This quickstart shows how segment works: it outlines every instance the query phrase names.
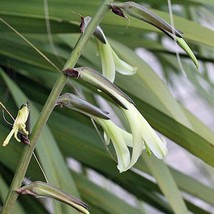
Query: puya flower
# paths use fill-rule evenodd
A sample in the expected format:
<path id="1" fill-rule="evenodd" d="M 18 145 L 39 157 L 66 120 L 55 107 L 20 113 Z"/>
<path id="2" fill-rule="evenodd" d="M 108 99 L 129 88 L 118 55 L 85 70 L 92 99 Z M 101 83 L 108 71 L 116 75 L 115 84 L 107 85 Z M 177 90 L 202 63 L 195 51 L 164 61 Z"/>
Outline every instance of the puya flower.
<path id="1" fill-rule="evenodd" d="M 94 32 L 94 36 L 96 37 L 98 52 L 101 59 L 102 70 L 102 74 L 108 79 L 112 82 L 114 82 L 115 76 L 115 71 L 116 71 L 124 75 L 132 75 L 136 73 L 137 68 L 132 66 L 121 59 L 118 56 L 112 48 L 100 26 L 98 26 Z M 91 19 L 92 18 L 88 16 L 84 18 L 83 19 L 81 25 L 81 31 L 84 32 L 84 31 Z"/>
<path id="2" fill-rule="evenodd" d="M 134 165 L 137 161 L 141 154 L 144 149 L 150 154 L 152 152 L 157 158 L 162 159 L 167 153 L 167 149 L 166 144 L 156 133 L 145 119 L 139 112 L 136 108 L 133 101 L 123 92 L 115 85 L 103 76 L 98 72 L 90 68 L 86 67 L 79 67 L 81 68 L 67 69 L 63 72 L 68 76 L 83 80 L 94 86 L 101 91 L 107 94 L 119 105 L 123 112 L 128 122 L 130 127 L 131 133 L 121 129 L 117 126 L 111 121 L 105 121 L 99 118 L 94 120 L 101 125 L 104 131 L 106 136 L 105 138 L 107 143 L 108 143 L 110 139 L 114 146 L 117 155 L 118 163 L 118 168 L 120 172 L 126 171 Z M 129 147 L 133 149 L 131 153 Z"/>
<path id="3" fill-rule="evenodd" d="M 123 103 L 127 105 L 127 109 L 122 109 L 129 124 L 133 138 L 133 145 L 132 158 L 129 165 L 129 168 L 133 166 L 136 162 L 141 154 L 142 150 L 146 148 L 147 153 L 150 154 L 150 150 L 158 159 L 163 159 L 167 152 L 166 142 L 161 139 L 146 120 L 140 113 L 133 104 L 127 101 L 126 99 L 122 98 L 123 99 Z"/>
<path id="4" fill-rule="evenodd" d="M 131 160 L 130 149 L 128 149 L 133 147 L 133 141 L 132 134 L 124 130 L 118 126 L 113 122 L 110 120 L 104 120 L 100 118 L 97 118 L 93 117 L 93 118 L 96 122 L 98 124 L 103 128 L 104 132 L 104 136 L 105 144 L 108 145 L 111 141 L 112 143 L 116 153 L 117 159 L 118 164 L 117 165 L 119 172 L 123 172 L 129 169 L 130 167 L 130 162 Z"/>
<path id="5" fill-rule="evenodd" d="M 124 171 L 129 166 L 130 160 L 130 154 L 129 150 L 127 146 L 132 147 L 132 135 L 119 127 L 111 121 L 108 115 L 108 113 L 102 110 L 83 99 L 73 94 L 69 93 L 65 93 L 60 96 L 57 100 L 57 106 L 66 107 L 73 110 L 77 111 L 91 118 L 103 128 L 105 135 L 104 139 L 107 146 L 111 140 L 115 149 L 117 157 L 118 164 L 118 168 L 120 171 Z"/>
<path id="6" fill-rule="evenodd" d="M 126 13 L 135 18 L 143 21 L 148 23 L 148 24 L 152 25 L 157 28 L 163 32 L 172 39 L 176 41 L 179 46 L 183 49 L 192 60 L 193 62 L 196 66 L 198 69 L 198 62 L 194 54 L 188 45 L 183 38 L 183 33 L 172 26 L 160 17 L 142 5 L 139 4 L 131 1 L 120 3 L 118 2 L 112 3 L 111 2 L 110 7 L 114 13 L 122 17 L 127 18 L 124 14 L 123 9 Z"/>
<path id="7" fill-rule="evenodd" d="M 29 132 L 26 128 L 26 123 L 29 117 L 30 109 L 30 107 L 28 103 L 26 103 L 21 106 L 19 110 L 13 125 L 12 129 L 6 138 L 3 143 L 3 146 L 6 146 L 9 142 L 13 135 L 14 135 L 14 137 L 18 142 L 22 142 L 21 141 L 18 137 L 18 133 L 22 134 L 21 135 L 21 139 L 25 140 L 24 141 L 24 142 L 28 142 L 26 136 L 28 136 Z"/>

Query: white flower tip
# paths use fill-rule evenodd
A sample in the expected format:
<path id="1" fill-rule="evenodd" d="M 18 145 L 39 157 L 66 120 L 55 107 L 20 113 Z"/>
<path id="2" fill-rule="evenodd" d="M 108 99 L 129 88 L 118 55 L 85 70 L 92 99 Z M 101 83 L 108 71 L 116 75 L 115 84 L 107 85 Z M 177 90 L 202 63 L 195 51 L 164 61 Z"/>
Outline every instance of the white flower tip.
<path id="1" fill-rule="evenodd" d="M 117 167 L 120 173 L 127 171 L 131 166 L 130 165 L 130 156 L 129 156 L 130 154 L 129 153 L 125 155 L 126 154 L 124 154 L 120 156 L 117 156 L 118 160 L 118 164 Z"/>
<path id="2" fill-rule="evenodd" d="M 129 69 L 128 68 L 125 72 L 121 72 L 121 70 L 117 71 L 123 74 L 124 75 L 130 75 L 128 76 L 133 75 L 137 72 L 137 67 L 132 67 L 134 66 L 128 65 L 130 66 Z"/>
<path id="3" fill-rule="evenodd" d="M 130 167 L 122 168 L 124 167 L 121 168 L 118 164 L 117 167 L 119 171 L 119 173 L 122 173 L 128 170 Z"/>
<path id="4" fill-rule="evenodd" d="M 167 146 L 166 147 L 167 143 L 165 139 L 161 137 L 161 140 L 158 145 L 159 145 L 159 151 L 158 151 L 155 153 L 154 153 L 157 158 L 162 159 L 167 155 L 168 151 Z"/>
<path id="5" fill-rule="evenodd" d="M 123 61 L 125 65 L 125 63 L 126 63 L 126 68 L 117 68 L 119 67 L 116 68 L 118 72 L 124 75 L 130 75 L 128 76 L 133 75 L 137 72 L 137 67 L 133 67 L 133 66 L 127 63 Z"/>
<path id="6" fill-rule="evenodd" d="M 123 60 L 119 58 L 117 54 L 115 53 L 113 49 L 112 50 L 112 54 L 114 59 L 116 70 L 117 71 L 122 74 L 125 75 L 134 75 L 136 73 L 137 69 L 137 67 L 135 67 L 129 64 Z"/>
<path id="7" fill-rule="evenodd" d="M 133 67 L 133 66 L 120 59 L 119 59 L 118 63 L 115 63 L 116 67 L 116 70 L 120 73 L 124 75 L 134 75 L 137 71 L 137 67 Z"/>
<path id="8" fill-rule="evenodd" d="M 6 139 L 3 143 L 3 146 L 5 146 L 9 143 L 8 139 L 6 142 Z"/>
<path id="9" fill-rule="evenodd" d="M 15 131 L 15 128 L 13 128 L 10 132 L 6 138 L 3 143 L 3 146 L 7 146 L 7 145 L 10 141 L 10 140 L 12 137 Z"/>
<path id="10" fill-rule="evenodd" d="M 167 149 L 163 150 L 162 149 L 161 153 L 157 154 L 154 155 L 159 159 L 162 159 L 167 155 L 168 151 Z"/>

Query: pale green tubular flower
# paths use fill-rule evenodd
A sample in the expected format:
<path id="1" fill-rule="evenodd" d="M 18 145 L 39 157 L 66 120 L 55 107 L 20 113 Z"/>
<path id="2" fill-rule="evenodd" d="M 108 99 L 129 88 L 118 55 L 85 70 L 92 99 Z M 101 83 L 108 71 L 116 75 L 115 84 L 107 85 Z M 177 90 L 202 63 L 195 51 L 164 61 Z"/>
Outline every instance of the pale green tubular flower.
<path id="1" fill-rule="evenodd" d="M 127 170 L 133 166 L 136 163 L 142 152 L 142 150 L 146 149 L 148 153 L 152 152 L 157 158 L 162 159 L 167 154 L 167 150 L 166 143 L 160 139 L 160 138 L 149 124 L 136 108 L 132 100 L 125 94 L 116 86 L 98 72 L 90 68 L 86 67 L 79 67 L 81 68 L 68 69 L 63 72 L 68 76 L 83 80 L 94 86 L 103 92 L 107 94 L 119 105 L 123 112 L 130 126 L 131 134 L 123 130 L 117 126 L 111 121 L 100 119 L 95 119 L 102 127 L 106 135 L 107 135 L 106 140 L 107 144 L 110 138 L 114 146 L 117 155 L 118 163 L 118 169 L 122 172 Z M 128 147 L 132 147 L 132 151 L 131 155 Z"/>
<path id="2" fill-rule="evenodd" d="M 140 113 L 133 104 L 118 94 L 118 99 L 122 102 L 127 109 L 121 108 L 127 120 L 131 130 L 131 134 L 115 125 L 112 121 L 100 119 L 95 120 L 100 124 L 104 130 L 105 134 L 110 138 L 114 146 L 117 155 L 118 161 L 118 168 L 120 172 L 126 171 L 134 165 L 137 161 L 141 154 L 144 149 L 146 149 L 148 154 L 153 153 L 157 158 L 162 159 L 166 156 L 167 152 L 166 142 L 161 139 L 156 133 L 146 120 Z M 131 147 L 132 149 L 131 159 L 129 159 L 129 152 L 128 147 Z M 107 142 L 110 139 L 106 139 Z"/>
<path id="3" fill-rule="evenodd" d="M 122 107 L 121 110 L 123 111 L 131 130 L 131 134 L 121 129 L 114 124 L 110 121 L 105 121 L 105 124 L 101 123 L 99 118 L 98 124 L 100 123 L 105 132 L 111 139 L 114 146 L 118 144 L 120 145 L 120 149 L 123 149 L 125 145 L 131 147 L 132 147 L 132 152 L 131 159 L 128 165 L 123 165 L 126 167 L 120 168 L 121 165 L 118 161 L 118 168 L 120 172 L 125 171 L 132 167 L 137 161 L 141 154 L 144 149 L 146 149 L 148 154 L 153 153 L 157 158 L 162 159 L 166 156 L 167 152 L 166 142 L 161 139 L 150 125 L 137 109 L 134 104 L 130 102 L 125 98 L 118 94 L 117 97 L 120 101 L 126 108 L 126 109 Z M 123 159 L 127 160 L 125 157 L 121 158 L 121 155 L 117 151 L 115 147 L 118 159 Z M 125 152 L 121 154 L 125 155 Z M 115 133 L 111 133 L 112 131 Z M 113 138 L 112 134 L 114 134 Z M 121 141 L 121 137 L 123 138 Z M 120 156 L 119 158 L 118 153 Z"/>
<path id="4" fill-rule="evenodd" d="M 99 25 L 94 32 L 94 36 L 96 37 L 98 50 L 99 55 L 100 55 L 102 67 L 102 72 L 104 76 L 112 82 L 114 82 L 115 76 L 115 71 L 116 71 L 124 75 L 134 75 L 136 72 L 137 68 L 132 66 L 121 59 L 118 56 L 112 48 L 107 39 L 104 33 L 100 27 Z M 84 23 L 81 29 L 83 33 L 84 31 L 84 30 L 87 26 L 91 19 L 92 18 L 88 16 L 84 18 Z"/>
<path id="5" fill-rule="evenodd" d="M 100 56 L 101 60 L 102 68 L 102 72 L 104 76 L 112 82 L 114 82 L 115 78 L 115 71 L 116 71 L 124 75 L 134 75 L 136 72 L 137 68 L 130 65 L 124 61 L 119 58 L 110 45 L 106 38 L 106 43 L 104 43 L 97 39 L 98 52 Z"/>
<path id="6" fill-rule="evenodd" d="M 118 164 L 118 168 L 120 172 L 121 172 L 127 169 L 129 165 L 130 161 L 130 152 L 127 146 L 132 147 L 132 135 L 129 133 L 120 128 L 112 122 L 108 116 L 108 113 L 103 111 L 77 96 L 73 94 L 67 93 L 65 93 L 58 98 L 56 105 L 59 106 L 63 106 L 68 108 L 82 113 L 92 118 L 103 128 L 104 132 L 104 137 L 106 145 L 108 145 L 110 141 L 112 142 L 116 152 Z"/>
<path id="7" fill-rule="evenodd" d="M 98 118 L 92 118 L 103 128 L 104 132 L 104 138 L 107 145 L 111 142 L 109 141 L 111 141 L 114 147 L 117 157 L 118 164 L 117 167 L 120 172 L 124 172 L 124 171 L 128 170 L 130 163 L 131 158 L 130 157 L 130 152 L 128 147 L 132 147 L 133 146 L 132 141 L 132 135 L 119 127 L 110 120 L 105 120 Z"/>
<path id="8" fill-rule="evenodd" d="M 124 103 L 127 107 L 127 109 L 122 109 L 129 124 L 133 138 L 133 146 L 132 157 L 129 166 L 129 168 L 133 166 L 141 155 L 142 150 L 146 148 L 147 151 L 150 155 L 150 149 L 152 152 L 157 158 L 162 159 L 166 156 L 167 152 L 167 149 L 165 141 L 161 140 L 160 138 L 146 120 L 140 113 L 133 104 L 121 97 L 122 98 Z"/>

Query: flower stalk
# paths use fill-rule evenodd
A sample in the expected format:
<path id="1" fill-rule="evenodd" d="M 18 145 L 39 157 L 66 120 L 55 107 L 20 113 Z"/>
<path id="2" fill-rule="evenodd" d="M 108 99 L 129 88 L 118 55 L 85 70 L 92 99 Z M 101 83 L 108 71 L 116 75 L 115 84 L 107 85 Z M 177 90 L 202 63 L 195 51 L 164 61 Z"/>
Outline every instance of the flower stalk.
<path id="1" fill-rule="evenodd" d="M 3 214 L 7 214 L 11 213 L 15 203 L 18 195 L 15 191 L 20 187 L 23 180 L 35 148 L 37 142 L 42 130 L 55 106 L 57 100 L 59 96 L 65 85 L 67 78 L 62 72 L 56 82 L 48 98 L 36 123 L 33 129 L 30 140 L 31 144 L 30 146 L 25 147 L 20 161 L 17 167 L 13 180 L 11 184 L 10 189 L 2 209 L 1 212 Z M 74 67 L 78 60 L 87 42 L 103 17 L 109 9 L 108 4 L 113 2 L 113 0 L 104 0 L 101 5 L 85 31 L 80 37 L 77 43 L 72 52 L 70 57 L 65 64 L 63 70 L 64 70 L 70 67 Z"/>

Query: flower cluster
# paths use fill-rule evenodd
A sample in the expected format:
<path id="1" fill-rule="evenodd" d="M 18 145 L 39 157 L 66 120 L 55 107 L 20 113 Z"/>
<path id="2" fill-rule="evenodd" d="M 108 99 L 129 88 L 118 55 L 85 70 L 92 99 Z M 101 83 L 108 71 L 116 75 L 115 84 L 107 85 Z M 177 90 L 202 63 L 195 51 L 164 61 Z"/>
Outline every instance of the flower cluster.
<path id="1" fill-rule="evenodd" d="M 80 68 L 68 69 L 64 71 L 67 76 L 74 77 L 78 79 L 81 79 L 96 87 L 101 92 L 108 94 L 118 105 L 124 113 L 130 127 L 131 133 L 127 132 L 128 131 L 122 129 L 110 120 L 99 117 L 91 115 L 91 116 L 103 129 L 104 131 L 105 141 L 107 145 L 111 141 L 116 151 L 118 163 L 118 168 L 120 172 L 126 171 L 134 165 L 140 156 L 143 150 L 146 149 L 149 154 L 152 152 L 157 158 L 163 158 L 167 153 L 166 143 L 160 139 L 156 133 L 145 119 L 139 112 L 136 108 L 132 100 L 123 92 L 115 85 L 98 72 L 90 68 L 86 67 L 78 67 Z"/>

